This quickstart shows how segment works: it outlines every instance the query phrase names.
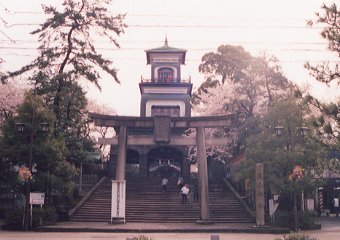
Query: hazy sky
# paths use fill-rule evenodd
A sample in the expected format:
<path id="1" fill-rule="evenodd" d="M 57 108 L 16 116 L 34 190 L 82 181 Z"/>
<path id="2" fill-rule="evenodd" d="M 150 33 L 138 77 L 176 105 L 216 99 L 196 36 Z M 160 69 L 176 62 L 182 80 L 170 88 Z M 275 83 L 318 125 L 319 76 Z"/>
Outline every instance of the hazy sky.
<path id="1" fill-rule="evenodd" d="M 316 63 L 323 60 L 338 61 L 337 56 L 327 50 L 327 42 L 320 37 L 321 25 L 310 29 L 306 25 L 306 21 L 310 19 L 316 20 L 315 12 L 319 11 L 323 2 L 329 5 L 335 1 L 327 0 L 208 0 L 114 0 L 112 6 L 112 11 L 119 13 L 127 13 L 126 22 L 129 26 L 119 40 L 121 47 L 120 51 L 102 42 L 97 42 L 103 54 L 113 60 L 115 65 L 119 70 L 118 74 L 121 84 L 115 84 L 112 79 L 106 78 L 101 80 L 102 92 L 97 91 L 93 85 L 88 87 L 89 96 L 113 107 L 121 115 L 139 115 L 140 94 L 138 85 L 141 75 L 146 78 L 150 77 L 150 66 L 146 65 L 145 49 L 161 47 L 167 34 L 170 46 L 188 50 L 186 64 L 182 68 L 182 77 L 186 78 L 190 76 L 196 89 L 205 77 L 197 72 L 201 57 L 207 52 L 216 51 L 217 47 L 223 44 L 241 45 L 248 51 L 255 55 L 265 52 L 278 58 L 285 74 L 291 80 L 300 84 L 312 83 L 307 71 L 302 67 L 307 60 Z M 45 19 L 40 4 L 61 4 L 59 0 L 0 0 L 0 56 L 4 61 L 0 66 L 0 70 L 13 70 L 30 62 L 37 54 L 37 38 L 28 33 L 34 29 Z M 315 94 L 322 98 L 326 96 L 324 89 L 313 83 L 311 88 Z M 340 91 L 332 90 L 327 90 L 327 96 L 340 96 Z"/>

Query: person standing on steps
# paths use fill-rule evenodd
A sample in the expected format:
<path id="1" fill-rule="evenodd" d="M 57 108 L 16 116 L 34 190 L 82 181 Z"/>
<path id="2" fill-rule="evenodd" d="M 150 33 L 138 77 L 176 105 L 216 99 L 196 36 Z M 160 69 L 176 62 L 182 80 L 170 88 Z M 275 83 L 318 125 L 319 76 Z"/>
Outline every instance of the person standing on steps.
<path id="1" fill-rule="evenodd" d="M 194 203 L 198 203 L 199 191 L 198 185 L 196 182 L 193 188 L 193 201 Z"/>
<path id="2" fill-rule="evenodd" d="M 166 192 L 167 191 L 168 179 L 164 177 L 162 180 L 162 184 L 163 192 Z"/>
<path id="3" fill-rule="evenodd" d="M 231 179 L 231 165 L 229 162 L 226 167 L 226 179 L 229 180 Z"/>
<path id="4" fill-rule="evenodd" d="M 179 176 L 177 183 L 177 185 L 180 191 L 181 191 L 181 190 L 184 185 L 184 181 L 183 177 Z"/>
<path id="5" fill-rule="evenodd" d="M 190 190 L 187 184 L 186 184 L 182 187 L 181 192 L 182 200 L 182 204 L 186 204 L 187 203 L 188 195 L 190 191 Z"/>
<path id="6" fill-rule="evenodd" d="M 340 202 L 338 196 L 335 196 L 333 200 L 334 212 L 336 215 L 337 218 L 339 215 Z"/>

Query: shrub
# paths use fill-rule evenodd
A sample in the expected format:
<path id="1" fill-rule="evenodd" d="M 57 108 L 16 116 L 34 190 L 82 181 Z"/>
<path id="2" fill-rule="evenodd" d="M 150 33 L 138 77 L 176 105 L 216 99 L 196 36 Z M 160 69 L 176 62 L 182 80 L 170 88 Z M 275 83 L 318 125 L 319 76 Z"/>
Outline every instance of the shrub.
<path id="1" fill-rule="evenodd" d="M 304 229 L 310 229 L 315 223 L 315 214 L 311 213 L 307 211 L 308 212 L 300 213 L 299 214 L 299 219 L 298 217 L 299 224 L 299 228 Z"/>
<path id="2" fill-rule="evenodd" d="M 276 211 L 274 216 L 275 220 L 274 226 L 281 227 L 289 227 L 289 216 L 287 211 Z"/>
<path id="3" fill-rule="evenodd" d="M 45 207 L 43 208 L 33 208 L 33 218 L 32 220 L 33 226 L 50 225 L 55 224 L 56 220 L 56 212 L 55 208 L 51 207 Z"/>
<path id="4" fill-rule="evenodd" d="M 5 217 L 4 224 L 5 229 L 12 230 L 18 230 L 22 228 L 23 214 L 23 209 L 15 209 L 12 211 L 8 211 Z"/>
<path id="5" fill-rule="evenodd" d="M 48 225 L 53 224 L 56 222 L 56 218 L 55 209 L 51 207 L 46 207 L 42 208 L 33 208 L 32 219 L 32 223 L 33 227 L 43 225 Z M 22 229 L 23 218 L 24 210 L 22 209 L 16 209 L 8 212 L 5 218 L 4 224 L 5 222 L 4 229 L 13 230 L 18 230 Z"/>
<path id="6" fill-rule="evenodd" d="M 146 236 L 142 235 L 137 237 L 128 238 L 125 240 L 152 240 L 152 239 Z"/>
<path id="7" fill-rule="evenodd" d="M 279 239 L 277 238 L 274 240 L 316 240 L 318 239 L 309 235 L 311 234 L 298 232 L 296 233 L 294 233 L 284 236 L 283 239 Z"/>
<path id="8" fill-rule="evenodd" d="M 287 212 L 289 211 L 277 211 L 275 214 L 275 221 L 274 226 L 280 227 L 284 227 L 292 229 L 294 229 L 294 215 L 293 211 Z M 315 224 L 315 216 L 313 213 L 305 212 L 298 212 L 298 228 L 301 229 L 312 229 L 312 228 Z"/>

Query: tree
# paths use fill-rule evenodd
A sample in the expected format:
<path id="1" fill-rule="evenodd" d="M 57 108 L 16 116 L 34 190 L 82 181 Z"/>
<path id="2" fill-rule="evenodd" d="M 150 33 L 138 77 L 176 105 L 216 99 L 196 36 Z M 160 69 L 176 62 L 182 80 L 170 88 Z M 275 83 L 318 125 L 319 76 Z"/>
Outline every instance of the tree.
<path id="1" fill-rule="evenodd" d="M 299 193 L 309 192 L 311 195 L 319 183 L 316 177 L 322 172 L 322 163 L 325 157 L 323 147 L 312 129 L 308 135 L 303 135 L 301 130 L 306 130 L 308 125 L 311 129 L 312 126 L 307 107 L 301 101 L 300 103 L 290 100 L 284 100 L 274 104 L 264 116 L 261 122 L 257 126 L 258 132 L 249 135 L 246 140 L 246 159 L 238 165 L 238 172 L 240 179 L 255 179 L 255 167 L 256 163 L 264 163 L 265 188 L 267 193 L 278 194 L 282 197 L 289 196 L 290 201 L 282 201 L 280 204 L 282 210 L 292 210 L 294 205 L 295 227 L 297 231 L 297 205 L 296 200 Z M 274 134 L 278 130 L 282 131 L 282 134 Z M 302 204 L 305 200 L 301 197 Z M 294 204 L 286 204 L 290 202 Z"/>
<path id="2" fill-rule="evenodd" d="M 337 102 L 325 103 L 321 102 L 308 94 L 307 99 L 318 113 L 318 115 L 315 119 L 314 123 L 319 129 L 321 135 L 327 144 L 332 144 L 334 148 L 340 149 L 339 139 L 340 135 L 340 103 L 338 99 Z M 323 13 L 318 13 L 316 14 L 318 18 L 316 21 L 309 21 L 309 25 L 320 24 L 325 27 L 321 33 L 321 36 L 328 41 L 328 46 L 330 50 L 334 52 L 340 57 L 340 10 L 335 3 L 329 6 L 325 4 L 321 7 Z M 317 80 L 330 86 L 338 87 L 340 83 L 340 67 L 339 62 L 323 62 L 314 66 L 310 63 L 306 63 L 305 67 L 309 70 L 311 75 Z"/>
<path id="3" fill-rule="evenodd" d="M 328 41 L 329 45 L 328 46 L 330 50 L 336 52 L 340 58 L 340 10 L 334 2 L 330 7 L 325 4 L 323 4 L 322 8 L 323 12 L 322 14 L 318 13 L 316 14 L 318 18 L 315 22 L 311 21 L 308 22 L 311 27 L 314 24 L 321 24 L 325 26 L 322 32 L 321 31 L 321 36 Z M 340 85 L 340 67 L 339 63 L 335 63 L 332 67 L 329 62 L 324 62 L 316 66 L 312 66 L 310 63 L 306 63 L 306 68 L 310 70 L 311 75 L 315 77 L 318 81 L 323 82 L 327 84 L 334 82 Z"/>
<path id="4" fill-rule="evenodd" d="M 89 137 L 93 139 L 99 137 L 104 138 L 111 137 L 115 135 L 115 133 L 114 129 L 107 127 L 99 126 L 95 126 L 93 122 L 89 122 L 88 127 Z M 108 105 L 104 105 L 94 100 L 90 100 L 88 105 L 87 108 L 89 112 L 93 112 L 103 114 L 109 114 L 113 115 L 116 114 L 116 111 Z M 99 145 L 98 147 L 101 151 L 102 155 L 102 159 L 107 159 L 110 150 L 110 146 L 106 145 Z"/>
<path id="5" fill-rule="evenodd" d="M 207 78 L 215 80 L 216 79 L 220 80 L 224 84 L 228 80 L 235 82 L 239 81 L 245 76 L 242 70 L 247 68 L 249 64 L 253 59 L 251 55 L 247 52 L 240 46 L 222 45 L 217 49 L 217 53 L 211 52 L 206 54 L 201 58 L 202 62 L 199 66 L 199 70 L 201 73 L 208 74 Z"/>
<path id="6" fill-rule="evenodd" d="M 105 41 L 115 47 L 119 47 L 117 39 L 127 26 L 123 23 L 124 15 L 114 15 L 109 12 L 108 8 L 112 1 L 108 0 L 63 0 L 61 8 L 43 5 L 43 9 L 48 18 L 39 28 L 31 33 L 39 36 L 39 56 L 29 64 L 16 71 L 8 73 L 1 77 L 2 82 L 23 75 L 32 83 L 34 95 L 42 96 L 48 108 L 52 110 L 55 117 L 53 132 L 54 141 L 62 143 L 63 151 L 59 152 L 64 167 L 70 164 L 79 165 L 88 153 L 95 150 L 94 142 L 89 136 L 89 120 L 87 116 L 87 101 L 83 87 L 83 82 L 91 82 L 100 89 L 99 81 L 102 76 L 110 76 L 114 82 L 120 83 L 112 61 L 105 58 L 97 49 L 95 44 L 97 40 Z M 55 165 L 46 165 L 52 168 L 56 169 Z"/>
<path id="7" fill-rule="evenodd" d="M 205 54 L 202 58 L 202 62 L 199 67 L 199 71 L 206 75 L 207 81 L 201 85 L 195 97 L 199 99 L 199 95 L 203 92 L 208 93 L 210 88 L 219 86 L 223 86 L 225 91 L 231 96 L 223 102 L 222 109 L 231 112 L 240 114 L 243 119 L 254 115 L 255 111 L 260 112 L 259 108 L 270 106 L 271 103 L 278 98 L 283 96 L 286 90 L 293 87 L 283 75 L 277 59 L 273 56 L 269 57 L 265 55 L 257 57 L 253 57 L 240 46 L 223 45 L 218 48 L 216 53 L 211 53 Z"/>
<path id="8" fill-rule="evenodd" d="M 32 32 L 32 34 L 39 34 L 40 47 L 39 48 L 40 56 L 36 58 L 33 62 L 17 71 L 8 73 L 6 76 L 2 77 L 2 82 L 8 78 L 13 77 L 27 73 L 29 80 L 33 82 L 37 94 L 45 96 L 48 103 L 52 105 L 56 118 L 56 123 L 57 129 L 65 130 L 63 122 L 64 116 L 68 114 L 69 108 L 67 107 L 75 102 L 63 102 L 64 99 L 71 99 L 74 88 L 80 88 L 74 83 L 85 79 L 93 83 L 100 89 L 98 81 L 101 76 L 101 71 L 105 72 L 113 77 L 114 81 L 119 82 L 116 69 L 112 67 L 112 61 L 105 59 L 97 50 L 94 44 L 94 39 L 102 37 L 107 39 L 114 46 L 119 47 L 116 37 L 120 35 L 126 26 L 123 22 L 124 16 L 119 14 L 115 16 L 108 13 L 107 7 L 112 0 L 64 0 L 62 5 L 64 9 L 60 12 L 57 8 L 50 6 L 43 6 L 44 12 L 51 17 L 38 29 Z"/>
<path id="9" fill-rule="evenodd" d="M 293 170 L 295 165 L 299 165 L 306 169 L 306 173 L 308 172 L 310 177 L 314 178 L 313 174 L 319 167 L 319 162 L 322 158 L 321 144 L 317 140 L 317 135 L 316 137 L 311 130 L 308 136 L 303 136 L 300 131 L 301 127 L 312 127 L 310 119 L 305 118 L 309 116 L 306 112 L 308 108 L 301 103 L 296 103 L 290 100 L 285 100 L 277 103 L 273 106 L 257 125 L 259 130 L 255 134 L 250 134 L 246 141 L 247 142 L 246 157 L 247 161 L 241 164 L 246 168 L 250 170 L 243 171 L 244 175 L 254 175 L 255 164 L 260 162 L 264 163 L 267 180 L 267 182 L 271 184 L 273 188 L 282 191 L 290 190 L 287 184 L 288 177 Z M 275 134 L 276 127 L 282 127 L 282 134 Z"/>
<path id="10" fill-rule="evenodd" d="M 32 94 L 27 94 L 23 102 L 19 107 L 16 115 L 9 118 L 7 122 L 2 126 L 3 134 L 1 141 L 2 149 L 0 158 L 3 166 L 0 182 L 2 186 L 7 186 L 8 189 L 17 189 L 17 186 L 22 186 L 22 182 L 18 177 L 17 168 L 28 167 L 28 157 L 30 144 L 32 143 L 32 166 L 37 171 L 33 174 L 32 185 L 32 190 L 44 192 L 47 194 L 47 204 L 51 203 L 52 187 L 54 194 L 62 194 L 69 193 L 72 188 L 72 179 L 75 173 L 75 169 L 70 163 L 66 161 L 65 157 L 67 150 L 64 138 L 62 137 L 55 138 L 53 135 L 53 130 L 55 118 L 53 113 L 44 104 L 43 99 Z M 16 129 L 15 123 L 25 123 L 25 128 L 23 133 L 19 133 Z M 49 129 L 47 133 L 41 132 L 40 123 L 48 123 Z M 32 137 L 34 140 L 31 142 L 27 141 Z"/>
<path id="11" fill-rule="evenodd" d="M 23 102 L 25 91 L 24 87 L 19 87 L 21 86 L 13 82 L 9 82 L 6 84 L 1 84 L 0 82 L 0 93 L 1 91 L 0 100 L 0 114 L 3 118 L 4 119 L 0 119 L 0 124 L 2 120 L 6 120 L 9 116 L 15 112 L 18 105 L 19 105 Z"/>
<path id="12" fill-rule="evenodd" d="M 199 87 L 198 91 L 194 93 L 193 98 L 194 110 L 204 115 L 233 113 L 238 115 L 240 121 L 238 126 L 233 128 L 229 128 L 228 138 L 232 140 L 231 147 L 228 151 L 237 152 L 244 148 L 245 131 L 247 124 L 265 113 L 273 102 L 283 98 L 287 98 L 289 93 L 293 91 L 294 87 L 283 75 L 277 60 L 275 57 L 267 57 L 266 55 L 254 57 L 240 46 L 223 45 L 218 48 L 216 53 L 213 52 L 205 54 L 202 58 L 202 62 L 199 67 L 199 71 L 205 74 L 207 80 Z"/>

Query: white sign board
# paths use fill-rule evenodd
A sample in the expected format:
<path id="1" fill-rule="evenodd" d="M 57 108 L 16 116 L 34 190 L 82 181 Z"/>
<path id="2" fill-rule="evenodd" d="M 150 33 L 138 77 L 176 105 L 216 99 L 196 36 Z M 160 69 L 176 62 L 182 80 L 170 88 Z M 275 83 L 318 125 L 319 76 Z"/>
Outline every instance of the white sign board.
<path id="1" fill-rule="evenodd" d="M 126 181 L 124 180 L 112 180 L 112 191 L 111 210 L 111 223 L 115 220 L 119 221 L 123 220 L 125 224 L 125 216 L 126 196 Z"/>
<path id="2" fill-rule="evenodd" d="M 279 202 L 274 200 L 275 198 L 275 197 L 274 195 L 274 199 L 269 199 L 269 213 L 272 218 L 279 205 Z"/>
<path id="3" fill-rule="evenodd" d="M 307 199 L 307 207 L 308 211 L 314 211 L 314 199 Z"/>
<path id="4" fill-rule="evenodd" d="M 31 192 L 30 195 L 30 204 L 33 205 L 43 205 L 44 203 L 45 193 L 33 192 Z"/>

